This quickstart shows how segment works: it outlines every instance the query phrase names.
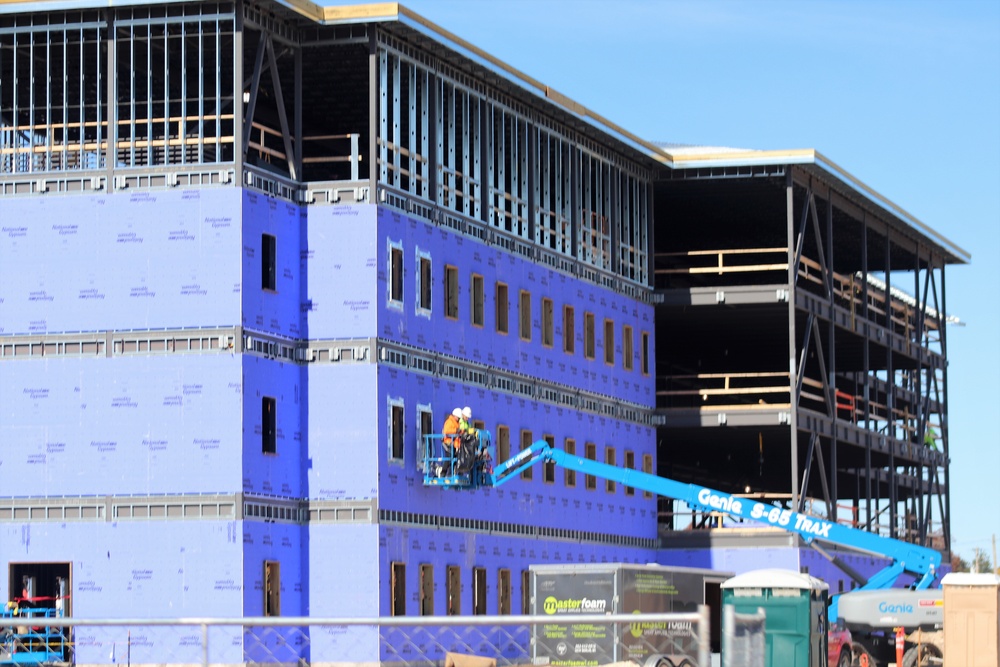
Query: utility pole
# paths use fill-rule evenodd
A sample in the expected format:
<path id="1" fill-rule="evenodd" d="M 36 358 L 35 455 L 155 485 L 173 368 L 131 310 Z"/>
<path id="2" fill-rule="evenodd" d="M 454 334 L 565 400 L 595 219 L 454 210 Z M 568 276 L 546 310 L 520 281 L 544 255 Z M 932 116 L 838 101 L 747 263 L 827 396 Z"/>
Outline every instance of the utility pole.
<path id="1" fill-rule="evenodd" d="M 997 543 L 996 536 L 995 532 L 992 536 L 992 552 L 994 571 L 996 574 L 1000 575 L 1000 564 L 997 559 Z"/>

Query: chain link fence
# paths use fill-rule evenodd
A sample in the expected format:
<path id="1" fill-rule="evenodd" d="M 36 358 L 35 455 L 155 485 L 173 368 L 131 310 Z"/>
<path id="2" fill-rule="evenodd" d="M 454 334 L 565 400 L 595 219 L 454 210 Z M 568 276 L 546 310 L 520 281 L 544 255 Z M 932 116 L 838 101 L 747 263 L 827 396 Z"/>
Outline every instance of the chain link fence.
<path id="1" fill-rule="evenodd" d="M 506 667 L 516 665 L 550 665 L 554 667 L 596 667 L 615 663 L 634 664 L 643 667 L 710 667 L 708 609 L 703 607 L 696 613 L 660 614 L 541 616 L 407 617 L 356 619 L 332 619 L 275 617 L 232 619 L 129 619 L 99 620 L 25 615 L 0 617 L 0 667 L 17 665 L 76 666 L 179 667 L 257 665 L 300 667 L 372 667 L 379 664 L 406 667 Z"/>
<path id="2" fill-rule="evenodd" d="M 723 605 L 722 667 L 763 667 L 765 663 L 766 642 L 765 637 L 765 610 L 759 607 L 756 613 L 737 613 L 733 605 Z"/>

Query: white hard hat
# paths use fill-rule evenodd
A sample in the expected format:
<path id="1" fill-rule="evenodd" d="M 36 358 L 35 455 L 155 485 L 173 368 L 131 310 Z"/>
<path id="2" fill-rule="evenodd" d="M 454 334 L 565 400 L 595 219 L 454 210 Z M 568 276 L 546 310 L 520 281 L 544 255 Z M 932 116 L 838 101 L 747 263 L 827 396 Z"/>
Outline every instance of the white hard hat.
<path id="1" fill-rule="evenodd" d="M 472 417 L 472 412 L 471 407 L 466 406 L 462 411 L 462 415 L 467 419 Z"/>
<path id="2" fill-rule="evenodd" d="M 462 417 L 463 413 L 461 409 L 459 408 L 455 408 L 452 413 L 452 416 L 458 418 Z"/>

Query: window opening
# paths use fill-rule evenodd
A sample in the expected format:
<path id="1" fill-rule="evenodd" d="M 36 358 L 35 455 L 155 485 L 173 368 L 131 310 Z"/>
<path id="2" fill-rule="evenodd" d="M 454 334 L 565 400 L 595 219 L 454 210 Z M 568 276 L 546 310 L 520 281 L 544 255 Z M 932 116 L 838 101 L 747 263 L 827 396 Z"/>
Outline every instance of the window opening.
<path id="1" fill-rule="evenodd" d="M 261 253 L 262 271 L 262 289 L 270 291 L 276 291 L 276 237 L 269 234 L 262 234 L 262 249 Z"/>
<path id="2" fill-rule="evenodd" d="M 280 578 L 280 563 L 276 561 L 264 561 L 264 617 L 280 616 L 280 593 L 281 589 Z"/>
<path id="3" fill-rule="evenodd" d="M 473 567 L 473 615 L 487 615 L 487 570 L 483 567 Z"/>
<path id="4" fill-rule="evenodd" d="M 509 310 L 508 286 L 503 283 L 497 283 L 495 293 L 496 319 L 496 329 L 498 333 L 508 334 L 509 330 L 508 316 Z"/>
<path id="5" fill-rule="evenodd" d="M 605 451 L 605 463 L 610 466 L 616 466 L 616 452 L 614 448 L 609 446 Z M 607 493 L 616 493 L 616 482 L 607 478 L 605 481 Z"/>
<path id="6" fill-rule="evenodd" d="M 624 467 L 632 471 L 635 467 L 635 456 L 634 452 L 630 450 L 626 450 L 624 454 Z M 626 496 L 635 496 L 635 488 L 630 486 L 624 486 L 624 492 Z"/>
<path id="7" fill-rule="evenodd" d="M 472 325 L 480 327 L 484 326 L 484 281 L 483 276 L 473 273 L 471 281 L 471 309 Z"/>
<path id="8" fill-rule="evenodd" d="M 403 443 L 404 437 L 404 407 L 402 403 L 393 400 L 390 404 L 390 459 L 395 460 L 402 460 L 404 455 Z"/>
<path id="9" fill-rule="evenodd" d="M 521 443 L 520 451 L 524 451 L 531 447 L 533 440 L 532 432 L 528 430 L 522 430 L 520 435 Z M 521 474 L 521 479 L 529 481 L 533 479 L 533 467 L 529 465 Z"/>
<path id="10" fill-rule="evenodd" d="M 432 308 L 432 280 L 431 261 L 429 257 L 418 255 L 419 259 L 418 286 L 418 311 L 423 311 L 423 314 L 429 314 Z"/>
<path id="11" fill-rule="evenodd" d="M 604 360 L 606 364 L 613 365 L 615 360 L 614 339 L 614 322 L 609 319 L 604 319 L 604 339 L 603 343 L 604 347 Z"/>
<path id="12" fill-rule="evenodd" d="M 596 443 L 585 443 L 585 457 L 587 460 L 596 461 Z M 585 489 L 590 490 L 596 490 L 596 476 L 592 475 L 585 475 Z"/>
<path id="13" fill-rule="evenodd" d="M 262 398 L 262 425 L 261 429 L 262 439 L 262 452 L 266 454 L 276 454 L 276 398 L 266 396 Z"/>
<path id="14" fill-rule="evenodd" d="M 389 276 L 389 283 L 390 289 L 389 298 L 391 302 L 397 302 L 401 304 L 403 297 L 403 252 L 401 247 L 393 245 L 390 249 Z"/>
<path id="15" fill-rule="evenodd" d="M 436 433 L 433 423 L 433 415 L 430 406 L 418 406 L 417 410 L 418 412 L 418 439 L 417 443 L 418 455 L 417 466 L 419 470 L 423 471 L 423 463 L 427 454 L 426 449 L 427 444 L 424 436 Z"/>
<path id="16" fill-rule="evenodd" d="M 633 343 L 633 330 L 631 326 L 627 325 L 623 325 L 622 332 L 622 348 L 623 368 L 628 371 L 633 370 L 633 358 L 634 354 Z"/>
<path id="17" fill-rule="evenodd" d="M 645 375 L 649 375 L 649 344 L 650 336 L 648 332 L 642 332 L 641 337 L 641 372 Z"/>
<path id="18" fill-rule="evenodd" d="M 593 313 L 584 312 L 584 358 L 593 360 L 595 357 L 595 321 Z"/>
<path id="19" fill-rule="evenodd" d="M 571 488 L 576 486 L 576 470 L 564 469 L 564 485 Z M 576 447 L 575 440 L 567 438 L 564 443 L 564 450 L 567 455 L 572 456 L 576 456 Z"/>
<path id="20" fill-rule="evenodd" d="M 519 295 L 519 335 L 521 340 L 527 341 L 531 341 L 531 296 L 530 292 L 522 290 Z"/>
<path id="21" fill-rule="evenodd" d="M 642 461 L 642 472 L 649 474 L 653 474 L 653 456 L 650 454 L 643 454 Z M 649 499 L 653 498 L 653 493 L 649 491 L 644 491 L 643 494 L 644 498 Z"/>
<path id="22" fill-rule="evenodd" d="M 510 430 L 508 426 L 501 425 L 497 427 L 497 463 L 502 463 L 510 459 Z"/>
<path id="23" fill-rule="evenodd" d="M 419 592 L 420 606 L 420 616 L 430 616 L 434 615 L 434 586 L 433 565 L 428 563 L 420 564 L 420 588 Z"/>
<path id="24" fill-rule="evenodd" d="M 575 312 L 572 306 L 566 305 L 563 309 L 563 344 L 564 352 L 571 354 L 575 354 Z"/>
<path id="25" fill-rule="evenodd" d="M 448 319 L 457 319 L 459 311 L 458 304 L 458 270 L 456 266 L 446 265 L 445 270 L 445 292 L 444 296 L 445 302 L 445 314 Z"/>
<path id="26" fill-rule="evenodd" d="M 547 484 L 554 484 L 556 475 L 556 466 L 554 462 L 550 461 L 545 461 L 543 468 L 543 482 Z M 554 449 L 555 447 L 555 439 L 553 435 L 544 435 L 543 438 L 550 447 Z"/>
<path id="27" fill-rule="evenodd" d="M 460 598 L 461 592 L 461 571 L 459 566 L 453 565 L 447 567 L 446 591 L 447 599 L 447 615 L 461 615 L 461 602 Z"/>
<path id="28" fill-rule="evenodd" d="M 498 596 L 498 615 L 511 615 L 511 604 L 510 600 L 511 592 L 511 573 L 509 569 L 501 568 L 498 572 L 497 592 Z"/>
<path id="29" fill-rule="evenodd" d="M 406 610 L 405 564 L 400 562 L 391 562 L 391 616 L 406 616 Z"/>
<path id="30" fill-rule="evenodd" d="M 543 346 L 550 347 L 554 346 L 554 320 L 553 301 L 548 298 L 543 298 L 542 303 L 542 342 Z"/>
<path id="31" fill-rule="evenodd" d="M 530 571 L 525 569 L 526 570 L 521 570 L 521 615 L 531 615 L 531 600 Z"/>

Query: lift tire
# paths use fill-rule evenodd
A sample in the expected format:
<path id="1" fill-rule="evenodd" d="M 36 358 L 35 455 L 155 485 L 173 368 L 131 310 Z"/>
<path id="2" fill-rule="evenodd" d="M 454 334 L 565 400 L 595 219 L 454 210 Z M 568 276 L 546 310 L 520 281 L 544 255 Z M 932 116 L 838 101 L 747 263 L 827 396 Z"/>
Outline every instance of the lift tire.
<path id="1" fill-rule="evenodd" d="M 938 667 L 943 664 L 943 657 L 938 647 L 932 644 L 923 644 L 914 646 L 907 650 L 903 658 L 902 667 Z"/>
<path id="2" fill-rule="evenodd" d="M 853 656 L 852 667 L 885 667 L 874 659 L 864 646 L 856 642 L 852 644 L 853 652 Z"/>
<path id="3" fill-rule="evenodd" d="M 842 649 L 837 663 L 837 667 L 852 667 L 853 662 L 852 653 L 845 648 Z"/>

